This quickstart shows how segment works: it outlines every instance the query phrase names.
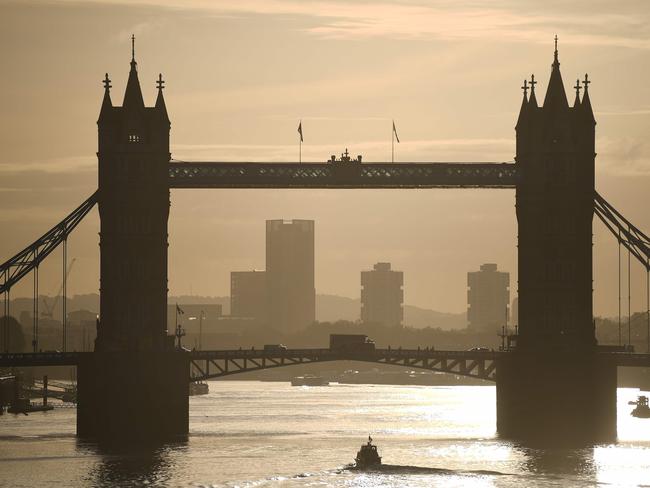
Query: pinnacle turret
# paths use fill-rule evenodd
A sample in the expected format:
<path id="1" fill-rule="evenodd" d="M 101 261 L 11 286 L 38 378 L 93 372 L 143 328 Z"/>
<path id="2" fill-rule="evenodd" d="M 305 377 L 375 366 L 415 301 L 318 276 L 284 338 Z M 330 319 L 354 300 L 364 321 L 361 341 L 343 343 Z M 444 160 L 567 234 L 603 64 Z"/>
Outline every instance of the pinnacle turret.
<path id="1" fill-rule="evenodd" d="M 574 102 L 574 108 L 575 108 L 579 107 L 581 103 L 580 100 L 580 91 L 582 88 L 580 85 L 580 81 L 581 80 L 577 79 L 574 88 L 576 91 L 576 96 Z"/>
<path id="2" fill-rule="evenodd" d="M 106 73 L 103 82 L 105 90 L 103 99 L 100 111 L 99 121 L 103 120 L 108 117 L 113 107 L 112 102 L 110 95 L 111 81 L 109 78 L 108 73 Z"/>
<path id="3" fill-rule="evenodd" d="M 144 108 L 144 103 L 140 85 L 137 72 L 137 63 L 135 60 L 135 54 L 134 47 L 135 37 L 132 35 L 132 59 L 130 63 L 130 70 L 124 97 L 123 106 L 125 108 Z"/>
<path id="4" fill-rule="evenodd" d="M 560 63 L 558 57 L 557 40 L 557 36 L 555 36 L 555 43 L 554 60 L 552 66 L 552 70 L 544 102 L 544 108 L 568 108 L 568 103 L 560 71 Z"/>
<path id="5" fill-rule="evenodd" d="M 519 126 L 526 114 L 529 102 L 528 99 L 527 92 L 529 88 L 527 80 L 524 80 L 524 84 L 521 88 L 523 91 L 523 96 L 519 114 L 516 126 L 517 127 Z"/>
<path id="6" fill-rule="evenodd" d="M 531 94 L 530 96 L 529 103 L 531 107 L 538 107 L 538 104 L 536 99 L 535 90 L 535 85 L 539 82 L 535 81 L 535 77 L 533 73 L 531 76 L 530 85 Z"/>
<path id="7" fill-rule="evenodd" d="M 157 81 L 156 81 L 158 92 L 156 101 L 155 108 L 158 112 L 163 118 L 165 121 L 169 122 L 168 114 L 166 108 L 166 106 L 163 94 L 164 85 L 164 81 L 160 72 L 159 77 Z"/>
<path id="8" fill-rule="evenodd" d="M 582 112 L 595 124 L 595 119 L 590 99 L 588 89 L 588 85 L 592 82 L 588 78 L 588 74 L 585 74 L 585 79 L 583 80 L 584 92 L 581 105 Z"/>

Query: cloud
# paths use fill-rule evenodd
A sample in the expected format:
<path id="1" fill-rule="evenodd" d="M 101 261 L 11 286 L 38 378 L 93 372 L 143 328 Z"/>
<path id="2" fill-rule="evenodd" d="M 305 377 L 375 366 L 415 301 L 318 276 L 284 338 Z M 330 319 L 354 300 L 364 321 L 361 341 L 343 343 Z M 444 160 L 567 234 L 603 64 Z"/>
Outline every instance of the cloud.
<path id="1" fill-rule="evenodd" d="M 0 161 L 0 173 L 18 173 L 33 172 L 56 173 L 76 173 L 81 172 L 96 171 L 97 163 L 96 157 L 90 156 L 72 156 L 65 157 L 32 161 Z"/>
<path id="2" fill-rule="evenodd" d="M 624 175 L 627 176 L 650 175 L 650 141 L 628 137 L 616 138 L 604 136 L 598 139 L 597 144 L 598 156 L 596 162 L 596 168 L 601 173 L 620 176 Z"/>
<path id="3" fill-rule="evenodd" d="M 650 108 L 640 108 L 638 109 L 615 109 L 599 111 L 595 111 L 596 117 L 601 116 L 641 116 L 650 115 Z"/>
<path id="4" fill-rule="evenodd" d="M 511 161 L 514 154 L 514 139 L 462 139 L 402 140 L 395 148 L 398 161 L 465 161 L 484 162 L 495 161 L 502 162 Z M 273 162 L 296 161 L 297 145 L 280 145 L 266 144 L 262 145 L 236 144 L 178 144 L 173 147 L 174 158 L 179 161 L 188 160 L 255 161 L 268 161 Z M 390 139 L 383 141 L 355 141 L 349 148 L 353 154 L 362 154 L 365 161 L 388 161 L 390 157 Z M 332 152 L 333 144 L 302 144 L 303 161 L 325 161 Z"/>
<path id="5" fill-rule="evenodd" d="M 626 2 L 632 8 L 620 9 L 614 14 L 608 9 L 593 2 L 577 2 L 578 6 L 566 6 L 559 2 L 555 8 L 540 9 L 536 2 L 516 1 L 498 1 L 481 4 L 462 5 L 458 2 L 440 1 L 422 4 L 417 2 L 359 1 L 255 0 L 162 0 L 95 0 L 95 3 L 108 4 L 136 5 L 186 11 L 196 11 L 221 16 L 270 15 L 289 17 L 303 17 L 311 19 L 312 25 L 301 28 L 307 33 L 324 39 L 364 39 L 384 37 L 402 39 L 480 40 L 485 41 L 522 41 L 547 44 L 552 33 L 561 32 L 563 42 L 587 45 L 606 45 L 640 49 L 650 49 L 650 39 L 646 27 L 650 18 L 645 3 Z"/>

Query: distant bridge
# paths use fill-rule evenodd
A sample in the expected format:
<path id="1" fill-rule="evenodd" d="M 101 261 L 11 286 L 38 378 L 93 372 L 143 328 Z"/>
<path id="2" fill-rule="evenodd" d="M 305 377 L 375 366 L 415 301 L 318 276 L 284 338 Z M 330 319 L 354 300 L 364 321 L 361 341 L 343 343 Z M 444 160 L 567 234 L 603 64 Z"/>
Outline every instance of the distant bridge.
<path id="1" fill-rule="evenodd" d="M 323 348 L 302 348 L 272 351 L 248 349 L 177 352 L 172 354 L 185 354 L 191 365 L 190 381 L 213 379 L 236 374 L 288 366 L 335 361 L 358 361 L 434 371 L 496 382 L 498 360 L 516 354 L 515 352 L 493 351 L 452 351 L 417 349 L 377 349 L 371 352 L 356 353 L 347 351 L 339 352 Z M 18 353 L 0 354 L 0 367 L 57 366 L 76 366 L 86 357 L 97 353 L 87 352 L 45 352 L 43 353 Z M 612 364 L 621 367 L 650 367 L 650 354 L 599 352 L 594 355 L 604 358 Z M 553 364 L 555 355 L 547 351 L 543 355 L 543 360 Z M 584 358 L 583 354 L 575 357 Z"/>

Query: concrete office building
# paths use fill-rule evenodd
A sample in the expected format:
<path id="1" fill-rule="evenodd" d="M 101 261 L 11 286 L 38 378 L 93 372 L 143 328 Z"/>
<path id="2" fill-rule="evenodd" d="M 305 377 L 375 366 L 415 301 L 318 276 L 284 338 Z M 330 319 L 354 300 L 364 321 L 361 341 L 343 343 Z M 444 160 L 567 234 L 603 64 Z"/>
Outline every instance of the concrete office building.
<path id="1" fill-rule="evenodd" d="M 401 326 L 403 322 L 403 272 L 391 270 L 391 263 L 378 263 L 374 265 L 373 270 L 361 272 L 361 320 L 365 323 L 374 323 L 392 326 Z"/>
<path id="2" fill-rule="evenodd" d="M 480 271 L 468 272 L 467 277 L 468 293 L 467 291 L 468 301 L 467 317 L 470 329 L 477 331 L 493 330 L 497 333 L 505 323 L 509 308 L 510 297 L 509 292 L 510 276 L 508 272 L 497 271 L 497 264 L 488 263 L 480 266 Z"/>
<path id="3" fill-rule="evenodd" d="M 304 328 L 315 321 L 314 234 L 314 220 L 267 220 L 266 225 L 266 273 L 268 304 L 268 319 L 270 326 L 282 331 L 289 332 Z"/>
<path id="4" fill-rule="evenodd" d="M 231 287 L 230 302 L 231 304 L 230 315 L 234 317 L 251 318 L 260 321 L 266 321 L 267 317 L 267 290 L 266 271 L 254 270 L 248 271 L 231 272 Z"/>

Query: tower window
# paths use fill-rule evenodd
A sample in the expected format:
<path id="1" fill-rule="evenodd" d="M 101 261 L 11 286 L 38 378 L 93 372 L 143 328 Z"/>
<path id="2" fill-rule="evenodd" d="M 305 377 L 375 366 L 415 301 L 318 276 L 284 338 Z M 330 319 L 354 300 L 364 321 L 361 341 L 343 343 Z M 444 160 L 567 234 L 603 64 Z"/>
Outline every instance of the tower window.
<path id="1" fill-rule="evenodd" d="M 141 140 L 139 135 L 135 134 L 130 134 L 128 137 L 128 142 L 131 143 L 139 143 L 140 141 Z"/>

